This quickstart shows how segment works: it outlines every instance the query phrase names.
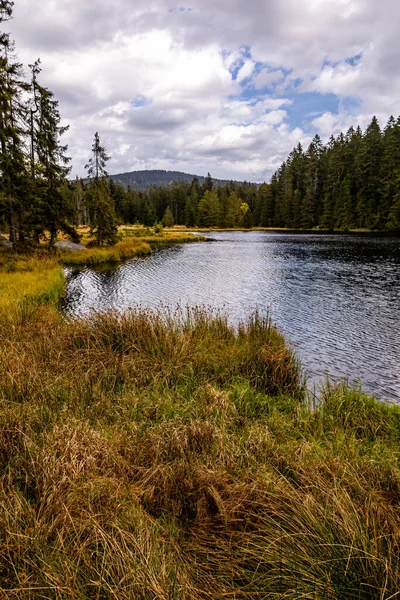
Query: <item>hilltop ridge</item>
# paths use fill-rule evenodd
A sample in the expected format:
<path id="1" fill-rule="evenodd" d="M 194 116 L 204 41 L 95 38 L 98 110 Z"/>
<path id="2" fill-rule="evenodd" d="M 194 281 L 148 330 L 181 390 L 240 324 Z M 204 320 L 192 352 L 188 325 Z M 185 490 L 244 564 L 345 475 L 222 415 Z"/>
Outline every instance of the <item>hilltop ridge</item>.
<path id="1" fill-rule="evenodd" d="M 122 173 L 110 175 L 110 178 L 116 183 L 120 183 L 125 189 L 129 186 L 138 191 L 146 191 L 152 186 L 170 186 L 173 182 L 181 180 L 191 182 L 196 176 L 201 184 L 205 182 L 206 176 L 202 176 L 176 171 L 159 170 L 141 170 Z M 213 177 L 212 180 L 217 187 L 226 185 L 232 181 L 219 179 Z"/>

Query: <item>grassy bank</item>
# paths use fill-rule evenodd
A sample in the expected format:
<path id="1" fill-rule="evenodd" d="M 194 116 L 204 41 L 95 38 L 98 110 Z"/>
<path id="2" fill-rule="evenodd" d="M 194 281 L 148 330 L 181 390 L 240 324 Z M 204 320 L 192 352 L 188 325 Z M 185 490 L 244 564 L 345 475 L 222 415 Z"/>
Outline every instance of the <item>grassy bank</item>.
<path id="1" fill-rule="evenodd" d="M 195 229 L 196 232 L 223 232 L 225 231 L 232 232 L 236 231 L 245 232 L 257 231 L 262 232 L 269 232 L 301 234 L 342 235 L 372 235 L 388 237 L 394 236 L 398 236 L 400 232 L 393 230 L 376 230 L 364 228 L 354 229 L 330 229 L 319 227 L 309 229 L 305 229 L 281 227 L 274 227 L 230 228 L 226 228 L 222 229 L 217 227 L 207 228 L 200 227 Z M 194 231 L 189 228 L 189 231 Z"/>
<path id="2" fill-rule="evenodd" d="M 127 239 L 112 246 L 102 247 L 95 247 L 73 252 L 68 252 L 60 257 L 62 264 L 69 266 L 73 265 L 82 266 L 94 266 L 106 263 L 116 263 L 131 258 L 136 257 L 145 256 L 151 253 L 151 249 L 147 242 L 141 239 Z"/>
<path id="3" fill-rule="evenodd" d="M 193 243 L 206 241 L 205 237 L 186 230 L 186 228 L 168 229 L 161 229 L 138 226 L 119 226 L 119 234 L 125 238 L 138 238 L 143 240 L 150 244 L 156 245 L 160 244 Z"/>
<path id="4" fill-rule="evenodd" d="M 23 257 L 2 251 L 0 255 L 0 321 L 2 325 L 11 326 L 31 321 L 35 312 L 40 307 L 48 307 L 50 311 L 56 312 L 60 298 L 64 294 L 65 280 L 61 268 L 54 259 L 46 256 Z"/>
<path id="5" fill-rule="evenodd" d="M 147 228 L 122 227 L 119 232 L 122 238 L 120 242 L 115 245 L 101 248 L 97 247 L 90 248 L 76 252 L 69 252 L 62 255 L 60 259 L 62 263 L 67 266 L 94 266 L 107 263 L 116 263 L 134 257 L 142 257 L 151 254 L 151 246 L 184 243 L 189 243 L 203 241 L 205 237 L 179 232 L 155 232 Z M 82 231 L 84 240 L 86 231 Z"/>
<path id="6" fill-rule="evenodd" d="M 400 411 L 344 386 L 327 387 L 315 411 L 309 407 L 299 364 L 282 336 L 265 320 L 256 315 L 234 331 L 223 316 L 198 309 L 172 314 L 135 311 L 121 316 L 106 314 L 83 321 L 31 318 L 0 326 L 0 598 L 95 598 L 188 600 L 203 599 L 305 598 L 322 600 L 365 599 L 387 600 L 400 597 L 400 470 L 399 465 Z"/>

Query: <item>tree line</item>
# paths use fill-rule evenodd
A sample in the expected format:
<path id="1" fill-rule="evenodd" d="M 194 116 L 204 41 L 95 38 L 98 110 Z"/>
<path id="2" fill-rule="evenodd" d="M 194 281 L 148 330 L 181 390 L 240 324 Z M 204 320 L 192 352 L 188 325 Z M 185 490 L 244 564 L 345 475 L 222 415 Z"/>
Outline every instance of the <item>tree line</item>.
<path id="1" fill-rule="evenodd" d="M 317 134 L 305 151 L 300 144 L 294 148 L 287 159 L 273 175 L 269 184 L 260 185 L 232 182 L 216 189 L 209 174 L 202 186 L 195 177 L 192 182 L 178 181 L 167 187 L 153 187 L 147 192 L 138 192 L 129 188 L 125 189 L 110 181 L 110 191 L 113 198 L 117 217 L 121 222 L 132 223 L 138 221 L 147 225 L 163 220 L 164 224 L 182 224 L 188 226 L 231 228 L 238 227 L 248 228 L 253 226 L 303 229 L 322 228 L 330 230 L 368 229 L 377 230 L 400 230 L 400 117 L 396 120 L 391 116 L 384 130 L 380 128 L 377 118 L 373 117 L 364 133 L 360 127 L 350 129 L 336 137 L 332 136 L 325 146 Z"/>
<path id="2" fill-rule="evenodd" d="M 360 128 L 351 127 L 346 133 L 331 137 L 327 145 L 322 144 L 320 137 L 316 135 L 305 152 L 299 143 L 271 179 L 263 209 L 262 225 L 299 228 L 310 228 L 318 226 L 329 229 L 366 228 L 380 230 L 400 230 L 400 116 L 396 121 L 392 115 L 384 129 L 380 128 L 377 118 L 373 117 L 364 133 Z"/>
<path id="3" fill-rule="evenodd" d="M 152 186 L 147 192 L 124 187 L 111 179 L 108 185 L 117 221 L 121 223 L 131 223 L 139 222 L 147 226 L 162 222 L 166 226 L 178 224 L 190 227 L 249 228 L 254 226 L 302 229 L 322 228 L 329 230 L 369 229 L 394 231 L 400 229 L 400 119 L 390 118 L 385 128 L 381 129 L 377 119 L 373 117 L 364 133 L 360 127 L 350 129 L 336 137 L 332 136 L 325 146 L 317 134 L 305 151 L 299 143 L 272 177 L 270 183 L 257 184 L 232 182 L 216 188 L 209 173 L 202 185 L 195 176 L 191 182 L 181 180 L 166 186 Z M 86 183 L 78 180 L 75 184 L 81 196 L 85 196 Z"/>
<path id="4" fill-rule="evenodd" d="M 16 58 L 14 45 L 8 33 L 0 33 L 0 228 L 8 230 L 10 239 L 15 248 L 21 245 L 36 244 L 45 238 L 52 246 L 61 230 L 78 241 L 77 225 L 88 225 L 96 242 L 100 245 L 116 242 L 118 224 L 140 223 L 146 226 L 162 223 L 166 226 L 177 224 L 190 227 L 249 228 L 255 226 L 270 227 L 342 229 L 363 228 L 382 230 L 400 230 L 400 116 L 396 121 L 392 116 L 382 131 L 375 116 L 364 133 L 359 127 L 332 137 L 325 146 L 317 134 L 305 151 L 299 143 L 272 177 L 270 183 L 257 184 L 232 182 L 216 187 L 209 173 L 201 185 L 198 179 L 177 181 L 168 186 L 154 186 L 145 192 L 126 188 L 109 178 L 106 167 L 109 158 L 97 132 L 94 137 L 85 179 L 67 180 L 70 170 L 67 146 L 60 141 L 68 127 L 62 125 L 57 101 L 51 91 L 40 83 L 40 59 L 28 65 L 29 78 L 25 78 L 25 70 Z M 12 17 L 13 1 L 0 0 L 0 23 L 7 23 Z"/>

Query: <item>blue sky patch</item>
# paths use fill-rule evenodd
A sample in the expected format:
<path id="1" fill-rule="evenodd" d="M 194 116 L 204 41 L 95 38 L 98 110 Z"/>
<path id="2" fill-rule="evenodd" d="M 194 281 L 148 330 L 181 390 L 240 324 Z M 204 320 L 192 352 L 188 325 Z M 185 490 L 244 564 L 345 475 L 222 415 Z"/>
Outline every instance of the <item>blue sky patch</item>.
<path id="1" fill-rule="evenodd" d="M 143 95 L 137 95 L 131 102 L 131 106 L 135 108 L 140 108 L 151 103 L 151 100 L 147 98 Z"/>

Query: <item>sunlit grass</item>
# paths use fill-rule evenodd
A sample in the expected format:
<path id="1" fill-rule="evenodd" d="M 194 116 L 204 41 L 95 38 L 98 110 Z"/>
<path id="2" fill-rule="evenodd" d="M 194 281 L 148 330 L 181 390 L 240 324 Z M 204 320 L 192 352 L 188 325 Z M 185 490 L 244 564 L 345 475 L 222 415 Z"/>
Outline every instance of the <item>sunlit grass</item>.
<path id="1" fill-rule="evenodd" d="M 65 265 L 84 265 L 93 266 L 105 263 L 112 263 L 119 262 L 137 256 L 145 256 L 151 253 L 151 248 L 144 240 L 131 238 L 120 242 L 112 246 L 102 247 L 94 247 L 79 251 L 66 253 L 61 256 L 60 260 Z"/>
<path id="2" fill-rule="evenodd" d="M 3 324 L 10 324 L 28 321 L 37 307 L 42 305 L 57 306 L 64 292 L 65 280 L 61 268 L 54 258 L 44 257 L 15 256 L 9 253 L 0 253 L 0 318 Z"/>
<path id="3" fill-rule="evenodd" d="M 146 256 L 151 253 L 151 245 L 185 243 L 203 241 L 204 237 L 180 232 L 166 232 L 162 231 L 157 233 L 147 228 L 129 227 L 122 227 L 119 232 L 123 240 L 112 246 L 102 247 L 91 247 L 86 250 L 64 253 L 59 260 L 65 265 L 82 265 L 95 266 L 101 264 L 118 262 L 135 257 Z M 87 234 L 87 230 L 79 230 L 83 237 Z"/>

